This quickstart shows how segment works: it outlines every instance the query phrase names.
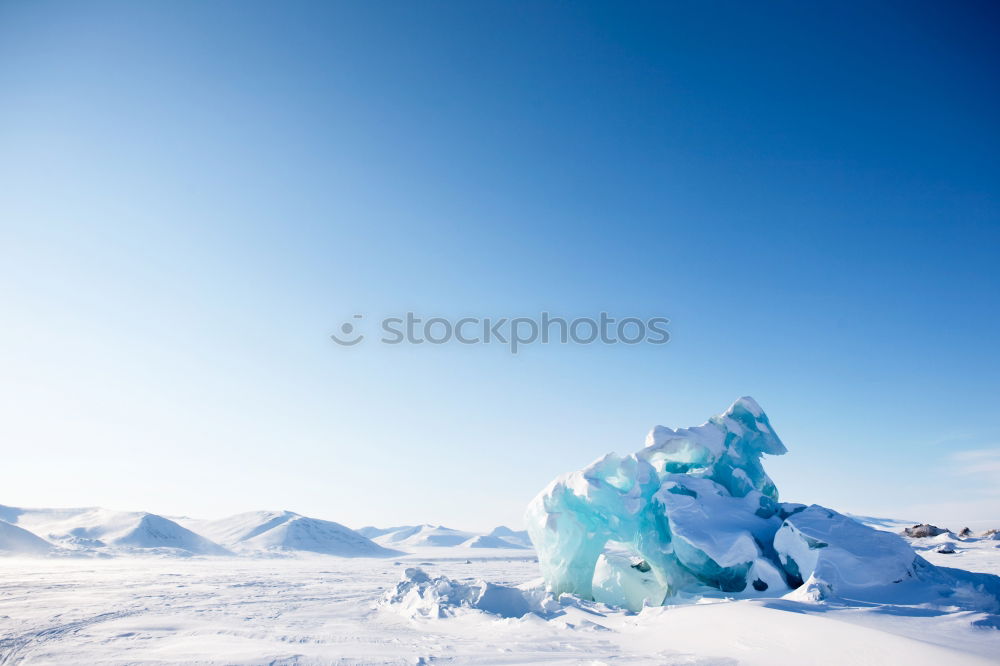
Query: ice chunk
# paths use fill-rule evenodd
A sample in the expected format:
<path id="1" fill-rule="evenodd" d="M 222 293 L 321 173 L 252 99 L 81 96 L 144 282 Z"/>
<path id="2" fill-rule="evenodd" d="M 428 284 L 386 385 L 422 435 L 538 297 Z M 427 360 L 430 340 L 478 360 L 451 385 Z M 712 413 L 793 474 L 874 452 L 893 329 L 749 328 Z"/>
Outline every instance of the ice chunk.
<path id="1" fill-rule="evenodd" d="M 625 543 L 633 555 L 645 561 L 666 595 L 703 585 L 734 592 L 747 588 L 747 575 L 756 560 L 769 553 L 771 541 L 781 522 L 777 490 L 760 463 L 761 455 L 787 452 L 763 411 L 751 397 L 738 399 L 727 411 L 700 426 L 675 430 L 659 426 L 650 431 L 644 449 L 625 457 L 609 454 L 581 470 L 556 479 L 529 504 L 526 521 L 545 579 L 554 593 L 571 592 L 592 599 L 595 569 L 607 541 Z M 609 561 L 602 565 L 602 596 L 623 581 Z M 620 600 L 624 606 L 632 603 L 627 596 Z"/>
<path id="2" fill-rule="evenodd" d="M 822 584 L 827 594 L 860 593 L 896 583 L 915 576 L 916 554 L 902 538 L 892 533 L 872 529 L 836 512 L 817 505 L 813 505 L 785 520 L 774 539 L 774 546 L 784 569 L 792 576 Z"/>
<path id="3" fill-rule="evenodd" d="M 607 455 L 581 470 L 557 478 L 530 503 L 525 520 L 548 588 L 555 594 L 569 593 L 634 610 L 690 595 L 717 594 L 752 596 L 780 596 L 806 583 L 799 597 L 815 600 L 858 590 L 867 593 L 917 575 L 918 560 L 930 571 L 934 568 L 918 558 L 902 537 L 873 529 L 823 507 L 778 503 L 778 491 L 760 463 L 764 454 L 779 455 L 787 452 L 758 403 L 746 396 L 700 427 L 674 429 L 656 426 L 648 435 L 645 448 L 629 456 Z"/>

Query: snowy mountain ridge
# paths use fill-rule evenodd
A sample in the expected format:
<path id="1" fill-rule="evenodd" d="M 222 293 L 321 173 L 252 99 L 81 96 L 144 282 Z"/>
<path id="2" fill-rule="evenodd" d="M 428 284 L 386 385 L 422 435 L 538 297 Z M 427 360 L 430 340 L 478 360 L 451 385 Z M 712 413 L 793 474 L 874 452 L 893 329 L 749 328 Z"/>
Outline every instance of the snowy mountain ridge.
<path id="1" fill-rule="evenodd" d="M 140 511 L 117 511 L 96 507 L 70 508 L 25 508 L 0 505 L 0 556 L 75 556 L 152 555 L 169 557 L 212 556 L 292 556 L 298 554 L 316 554 L 343 557 L 393 557 L 403 555 L 407 549 L 440 548 L 509 549 L 524 550 L 532 548 L 526 532 L 520 532 L 501 526 L 486 534 L 427 524 L 384 528 L 369 527 L 353 530 L 337 522 L 305 516 L 289 510 L 264 510 L 247 512 L 213 520 L 166 516 Z"/>

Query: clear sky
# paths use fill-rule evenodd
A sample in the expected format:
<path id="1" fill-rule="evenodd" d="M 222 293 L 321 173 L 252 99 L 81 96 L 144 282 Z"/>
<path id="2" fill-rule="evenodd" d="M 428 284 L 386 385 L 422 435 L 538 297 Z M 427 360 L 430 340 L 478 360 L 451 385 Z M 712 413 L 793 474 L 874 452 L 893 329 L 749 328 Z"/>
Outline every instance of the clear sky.
<path id="1" fill-rule="evenodd" d="M 635 451 L 652 425 L 695 426 L 743 394 L 757 398 L 791 452 L 766 464 L 786 500 L 821 503 L 845 511 L 923 520 L 1000 520 L 1000 124 L 1000 13 L 994 3 L 172 2 L 0 2 L 0 504 L 38 506 L 94 505 L 211 517 L 260 508 L 285 508 L 351 525 L 431 522 L 472 529 L 520 523 L 523 506 L 551 479 L 610 451 Z M 356 312 L 372 317 L 410 311 L 432 316 L 660 316 L 671 319 L 669 345 L 530 346 L 515 357 L 499 346 L 336 346 L 327 336 Z"/>

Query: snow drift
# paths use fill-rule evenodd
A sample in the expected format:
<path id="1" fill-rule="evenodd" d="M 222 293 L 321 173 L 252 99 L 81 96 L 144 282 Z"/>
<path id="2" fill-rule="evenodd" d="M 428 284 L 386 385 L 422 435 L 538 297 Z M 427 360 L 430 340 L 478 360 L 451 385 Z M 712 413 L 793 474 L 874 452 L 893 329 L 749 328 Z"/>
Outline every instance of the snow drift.
<path id="1" fill-rule="evenodd" d="M 444 576 L 432 577 L 419 567 L 412 567 L 404 570 L 401 580 L 383 595 L 382 604 L 412 618 L 440 618 L 451 617 L 465 609 L 472 609 L 508 618 L 521 617 L 531 612 L 543 614 L 556 608 L 560 605 L 542 589 L 523 589 L 490 583 L 482 580 L 471 583 L 463 583 Z"/>

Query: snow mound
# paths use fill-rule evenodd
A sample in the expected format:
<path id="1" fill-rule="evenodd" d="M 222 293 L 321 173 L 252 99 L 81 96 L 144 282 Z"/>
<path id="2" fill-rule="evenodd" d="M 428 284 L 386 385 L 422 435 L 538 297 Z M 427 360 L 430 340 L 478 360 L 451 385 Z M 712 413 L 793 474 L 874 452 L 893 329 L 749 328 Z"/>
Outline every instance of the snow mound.
<path id="1" fill-rule="evenodd" d="M 964 582 L 920 558 L 901 536 L 876 529 L 824 507 L 779 502 L 777 489 L 764 470 L 761 457 L 787 452 L 763 411 L 753 399 L 745 396 L 701 426 L 673 430 L 658 425 L 648 435 L 645 448 L 628 456 L 606 455 L 583 469 L 557 478 L 530 502 L 525 518 L 548 589 L 555 594 L 569 593 L 634 610 L 706 596 L 777 597 L 788 594 L 801 601 L 819 601 L 833 597 L 865 598 L 874 601 L 929 590 L 928 603 L 965 585 L 977 588 L 966 596 L 977 599 L 970 607 L 992 607 L 997 581 Z"/>
<path id="2" fill-rule="evenodd" d="M 27 530 L 0 520 L 0 555 L 47 555 L 54 549 L 53 545 Z"/>
<path id="3" fill-rule="evenodd" d="M 521 617 L 531 612 L 544 613 L 557 609 L 560 605 L 541 589 L 523 589 L 489 583 L 481 580 L 468 584 L 462 583 L 444 576 L 432 577 L 417 566 L 405 569 L 401 579 L 394 588 L 387 591 L 382 599 L 382 604 L 410 618 L 444 618 L 472 610 L 484 612 L 506 618 Z"/>
<path id="4" fill-rule="evenodd" d="M 167 518 L 146 512 L 121 512 L 98 508 L 46 509 L 23 509 L 12 507 L 0 507 L 0 515 L 13 524 L 36 534 L 59 546 L 78 551 L 112 551 L 174 555 L 228 555 L 228 551 L 219 545 Z"/>
<path id="5" fill-rule="evenodd" d="M 243 552 L 305 552 L 346 557 L 387 557 L 399 555 L 399 551 L 384 548 L 366 537 L 336 522 L 306 517 L 290 511 L 254 511 L 240 514 L 214 521 L 191 522 L 192 527 L 233 549 Z"/>

